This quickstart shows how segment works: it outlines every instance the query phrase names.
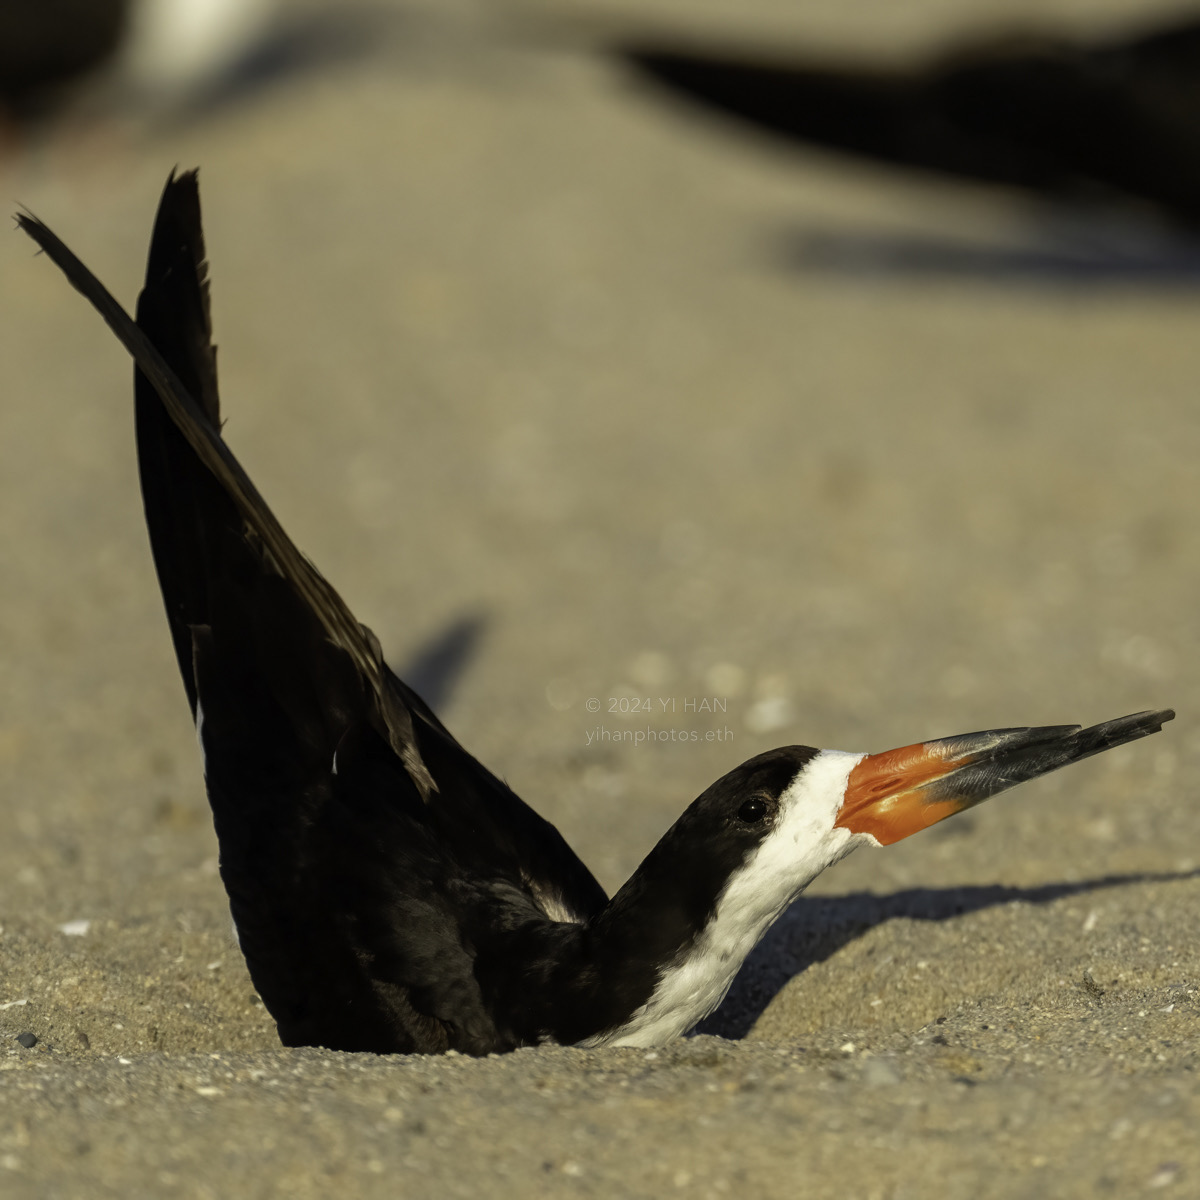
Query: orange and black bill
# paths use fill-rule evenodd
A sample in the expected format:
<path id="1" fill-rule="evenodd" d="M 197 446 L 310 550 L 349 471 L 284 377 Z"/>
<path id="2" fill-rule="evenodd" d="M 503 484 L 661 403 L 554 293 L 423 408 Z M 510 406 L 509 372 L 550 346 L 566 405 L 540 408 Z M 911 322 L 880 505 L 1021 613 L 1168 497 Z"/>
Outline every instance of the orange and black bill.
<path id="1" fill-rule="evenodd" d="M 1171 710 L 1141 712 L 1084 729 L 1077 725 L 992 730 L 920 743 L 863 758 L 851 771 L 836 825 L 855 833 L 871 834 L 880 844 L 891 844 L 1013 786 L 1108 749 L 1159 731 L 1176 714 Z"/>

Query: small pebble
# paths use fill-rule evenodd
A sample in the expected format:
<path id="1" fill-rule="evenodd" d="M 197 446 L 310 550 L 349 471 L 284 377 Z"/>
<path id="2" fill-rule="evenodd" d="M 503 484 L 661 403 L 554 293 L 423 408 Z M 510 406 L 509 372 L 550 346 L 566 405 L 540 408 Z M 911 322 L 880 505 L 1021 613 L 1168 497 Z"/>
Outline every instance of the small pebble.
<path id="1" fill-rule="evenodd" d="M 867 1060 L 863 1070 L 863 1081 L 869 1087 L 881 1087 L 893 1085 L 900 1082 L 900 1074 L 888 1063 L 882 1059 L 873 1057 Z"/>
<path id="2" fill-rule="evenodd" d="M 18 1034 L 15 1040 L 23 1047 L 27 1049 L 33 1048 L 38 1042 L 37 1036 L 31 1032 L 23 1032 Z"/>
<path id="3" fill-rule="evenodd" d="M 1181 1171 L 1180 1165 L 1175 1162 L 1167 1162 L 1159 1165 L 1157 1172 L 1149 1179 L 1149 1187 L 1154 1188 L 1168 1187 L 1176 1181 Z"/>

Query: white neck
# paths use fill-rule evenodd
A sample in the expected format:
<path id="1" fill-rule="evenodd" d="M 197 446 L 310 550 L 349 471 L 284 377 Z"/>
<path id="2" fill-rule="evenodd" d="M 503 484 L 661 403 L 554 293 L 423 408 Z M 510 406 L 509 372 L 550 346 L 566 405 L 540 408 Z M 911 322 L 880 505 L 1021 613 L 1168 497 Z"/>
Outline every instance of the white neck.
<path id="1" fill-rule="evenodd" d="M 730 878 L 705 929 L 676 962 L 664 968 L 650 1000 L 623 1025 L 587 1040 L 581 1045 L 656 1046 L 681 1035 L 719 1006 L 744 960 L 772 924 L 820 872 L 869 839 L 835 826 L 850 771 L 865 755 L 825 750 L 809 762 L 781 797 L 775 827 L 746 862 Z"/>

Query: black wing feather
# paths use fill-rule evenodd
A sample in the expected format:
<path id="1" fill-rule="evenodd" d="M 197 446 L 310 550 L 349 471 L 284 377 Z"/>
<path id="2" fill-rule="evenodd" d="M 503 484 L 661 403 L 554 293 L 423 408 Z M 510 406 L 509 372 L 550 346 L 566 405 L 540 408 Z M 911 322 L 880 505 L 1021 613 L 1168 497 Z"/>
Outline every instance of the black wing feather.
<path id="1" fill-rule="evenodd" d="M 417 787 L 427 796 L 436 788 L 417 751 L 412 725 L 412 712 L 395 689 L 389 686 L 377 638 L 357 622 L 340 597 L 295 547 L 203 409 L 192 396 L 160 348 L 129 317 L 98 280 L 44 224 L 22 213 L 17 222 L 66 274 L 70 282 L 91 301 L 132 356 L 201 464 L 213 474 L 247 526 L 254 531 L 274 569 L 288 580 L 319 618 L 329 639 L 348 654 L 372 690 L 383 734 L 404 762 Z M 198 218 L 199 206 L 195 171 L 169 180 L 160 207 L 168 234 L 173 242 L 191 215 Z M 190 255 L 198 251 L 203 262 L 203 241 L 198 225 L 188 237 L 188 251 L 151 255 L 152 263 L 170 262 L 172 269 L 151 285 L 161 287 L 183 286 L 186 291 L 205 293 L 202 281 L 179 284 Z M 195 331 L 179 335 L 179 342 L 195 347 Z M 187 319 L 189 304 L 184 300 L 175 309 L 178 318 Z M 189 191 L 195 194 L 194 202 L 181 200 Z M 197 364 L 188 360 L 183 369 L 197 369 Z M 181 465 L 171 461 L 169 470 Z"/>

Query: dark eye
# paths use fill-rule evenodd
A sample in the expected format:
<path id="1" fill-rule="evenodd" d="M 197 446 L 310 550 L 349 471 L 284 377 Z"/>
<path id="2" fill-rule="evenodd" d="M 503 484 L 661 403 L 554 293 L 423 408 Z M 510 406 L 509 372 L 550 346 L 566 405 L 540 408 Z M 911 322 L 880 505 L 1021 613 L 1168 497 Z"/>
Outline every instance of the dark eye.
<path id="1" fill-rule="evenodd" d="M 754 824 L 763 820 L 767 813 L 768 809 L 767 803 L 761 798 L 755 797 L 744 802 L 738 811 L 738 819 L 747 824 Z"/>

